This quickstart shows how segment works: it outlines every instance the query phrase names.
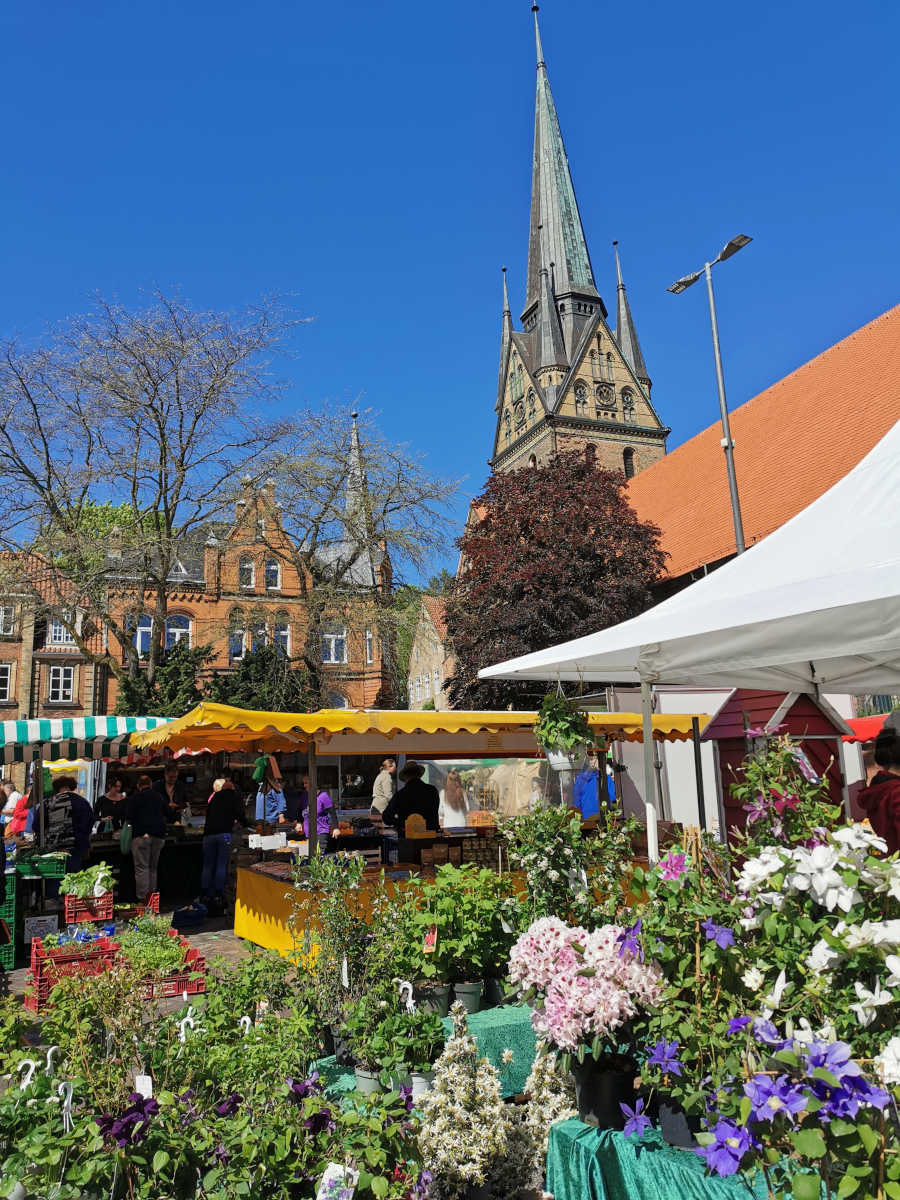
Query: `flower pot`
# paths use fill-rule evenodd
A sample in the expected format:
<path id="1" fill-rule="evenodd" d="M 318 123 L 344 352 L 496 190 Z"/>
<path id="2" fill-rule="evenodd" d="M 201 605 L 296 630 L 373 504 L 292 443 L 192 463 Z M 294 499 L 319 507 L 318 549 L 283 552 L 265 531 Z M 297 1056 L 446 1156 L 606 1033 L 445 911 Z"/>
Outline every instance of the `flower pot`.
<path id="1" fill-rule="evenodd" d="M 423 984 L 414 989 L 414 998 L 419 1007 L 427 1011 L 435 1012 L 442 1017 L 448 1016 L 450 1001 L 450 984 L 443 984 L 427 985 Z"/>
<path id="2" fill-rule="evenodd" d="M 482 997 L 482 1008 L 484 1009 L 501 1006 L 505 1003 L 506 988 L 503 980 L 495 978 L 486 978 L 484 982 L 484 987 Z"/>
<path id="3" fill-rule="evenodd" d="M 401 1068 L 397 1073 L 391 1075 L 390 1082 L 391 1091 L 398 1091 L 403 1087 L 412 1087 L 412 1082 L 410 1074 L 405 1068 Z"/>
<path id="4" fill-rule="evenodd" d="M 355 1072 L 357 1090 L 364 1095 L 371 1095 L 380 1091 L 381 1087 L 377 1073 L 357 1066 Z"/>
<path id="5" fill-rule="evenodd" d="M 431 1071 L 413 1071 L 410 1076 L 410 1081 L 412 1089 L 412 1098 L 416 1099 L 428 1093 L 431 1089 L 433 1084 L 435 1074 L 432 1069 Z"/>
<path id="6" fill-rule="evenodd" d="M 559 772 L 566 771 L 574 771 L 585 753 L 585 746 L 575 746 L 571 751 L 557 749 L 545 748 L 545 755 L 548 763 L 552 769 Z"/>
<path id="7" fill-rule="evenodd" d="M 453 1001 L 462 1003 L 467 1013 L 476 1013 L 480 1010 L 483 987 L 482 981 L 458 983 L 453 985 Z"/>
<path id="8" fill-rule="evenodd" d="M 658 1124 L 663 1137 L 669 1145 L 692 1150 L 697 1146 L 695 1135 L 700 1129 L 701 1125 L 699 1117 L 689 1115 L 677 1101 L 660 1099 L 658 1110 Z"/>
<path id="9" fill-rule="evenodd" d="M 599 1127 L 620 1130 L 624 1128 L 625 1118 L 619 1105 L 623 1103 L 633 1106 L 635 1098 L 633 1070 L 615 1069 L 602 1061 L 598 1063 L 591 1055 L 587 1055 L 582 1063 L 572 1062 L 571 1070 L 574 1077 L 576 1101 L 579 1117 L 582 1121 Z"/>

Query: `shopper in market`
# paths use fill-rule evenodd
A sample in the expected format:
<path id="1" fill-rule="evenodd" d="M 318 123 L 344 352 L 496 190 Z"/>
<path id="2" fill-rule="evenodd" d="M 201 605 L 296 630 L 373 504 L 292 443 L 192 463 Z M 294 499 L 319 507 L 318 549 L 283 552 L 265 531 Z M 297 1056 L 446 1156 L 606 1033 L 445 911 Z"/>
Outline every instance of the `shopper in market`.
<path id="1" fill-rule="evenodd" d="M 39 809 L 35 815 L 34 830 L 39 837 L 43 821 L 44 845 L 48 851 L 63 849 L 69 850 L 66 868 L 69 873 L 79 871 L 89 850 L 91 833 L 95 819 L 93 811 L 87 800 L 76 791 L 78 781 L 73 777 L 62 775 L 53 780 L 51 797 L 42 804 L 43 817 Z"/>
<path id="2" fill-rule="evenodd" d="M 439 815 L 441 829 L 460 828 L 467 826 L 468 822 L 468 802 L 459 771 L 453 767 L 448 773 L 440 802 Z"/>
<path id="3" fill-rule="evenodd" d="M 371 815 L 380 818 L 388 807 L 395 793 L 396 759 L 389 757 L 383 760 L 380 770 L 374 782 Z"/>
<path id="4" fill-rule="evenodd" d="M 874 831 L 886 841 L 889 854 L 900 850 L 900 732 L 895 728 L 886 724 L 876 738 L 874 754 L 875 763 L 878 769 L 867 786 L 858 793 L 857 800 L 868 817 Z"/>
<path id="5" fill-rule="evenodd" d="M 13 817 L 17 804 L 22 796 L 11 778 L 5 778 L 0 781 L 0 802 L 3 806 L 0 810 L 0 820 L 6 826 Z"/>
<path id="6" fill-rule="evenodd" d="M 134 865 L 136 895 L 139 902 L 145 903 L 150 895 L 158 891 L 158 863 L 165 842 L 166 824 L 166 803 L 160 791 L 155 789 L 149 776 L 142 774 L 137 780 L 137 790 L 130 795 L 125 802 L 125 814 L 132 827 L 131 849 Z"/>
<path id="7" fill-rule="evenodd" d="M 207 907 L 212 915 L 220 915 L 225 909 L 225 891 L 228 863 L 231 850 L 233 828 L 236 823 L 248 828 L 249 823 L 246 817 L 243 804 L 230 776 L 225 776 L 214 781 L 206 812 L 203 841 L 203 862 L 201 880 L 201 900 Z"/>
<path id="8" fill-rule="evenodd" d="M 32 816 L 32 802 L 33 794 L 31 788 L 24 794 L 19 793 L 19 798 L 12 816 L 7 823 L 5 830 L 5 836 L 14 837 L 27 832 L 31 832 L 30 823 Z"/>
<path id="9" fill-rule="evenodd" d="M 155 787 L 163 798 L 165 803 L 165 817 L 168 822 L 174 823 L 180 820 L 182 812 L 188 804 L 188 798 L 186 786 L 180 778 L 177 764 L 173 762 L 166 762 L 163 778 L 155 783 Z"/>
<path id="10" fill-rule="evenodd" d="M 125 797 L 121 779 L 117 778 L 110 781 L 105 792 L 100 798 L 97 805 L 96 816 L 103 826 L 103 832 L 116 831 L 120 830 L 124 821 L 124 807 Z"/>
<path id="11" fill-rule="evenodd" d="M 326 789 L 321 788 L 318 793 L 316 801 L 316 834 L 319 845 L 324 847 L 328 840 L 334 827 L 334 812 L 333 805 L 330 795 Z M 301 806 L 302 820 L 296 827 L 297 832 L 302 831 L 305 837 L 309 838 L 309 797 L 310 793 L 309 776 L 305 775 L 303 779 L 303 791 L 301 795 L 306 797 Z"/>
<path id="12" fill-rule="evenodd" d="M 425 767 L 418 762 L 408 761 L 399 773 L 399 779 L 404 785 L 398 791 L 387 807 L 383 815 L 383 820 L 386 825 L 397 827 L 401 837 L 405 835 L 405 824 L 410 815 L 417 814 L 424 818 L 427 830 L 439 830 L 439 814 L 440 798 L 437 789 L 433 786 L 424 782 Z"/>
<path id="13" fill-rule="evenodd" d="M 255 820 L 264 821 L 270 824 L 282 824 L 286 823 L 285 811 L 286 805 L 282 781 L 274 777 L 270 772 L 260 784 L 256 800 L 256 807 Z"/>

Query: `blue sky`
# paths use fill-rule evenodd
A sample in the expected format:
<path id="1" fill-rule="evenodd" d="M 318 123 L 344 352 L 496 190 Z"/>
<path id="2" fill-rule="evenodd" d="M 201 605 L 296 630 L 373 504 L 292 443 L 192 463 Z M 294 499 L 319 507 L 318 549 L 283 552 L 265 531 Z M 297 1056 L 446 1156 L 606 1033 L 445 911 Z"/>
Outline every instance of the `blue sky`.
<path id="1" fill-rule="evenodd" d="M 269 291 L 292 292 L 298 313 L 315 318 L 294 337 L 295 360 L 285 363 L 297 404 L 355 400 L 378 411 L 387 435 L 419 447 L 436 471 L 464 478 L 464 498 L 480 490 L 492 441 L 500 322 L 500 265 L 507 264 L 516 316 L 523 302 L 535 72 L 529 0 L 444 4 L 334 0 L 329 4 L 195 0 L 146 4 L 11 0 L 0 9 L 0 87 L 5 117 L 0 219 L 3 244 L 0 334 L 38 334 L 45 325 L 83 308 L 94 290 L 134 303 L 142 287 L 176 287 L 199 306 L 235 307 Z M 832 0 L 765 0 L 754 6 L 710 2 L 546 0 L 541 13 L 544 47 L 600 292 L 614 310 L 613 237 L 618 238 L 630 297 L 661 417 L 673 428 L 670 449 L 713 421 L 717 413 L 705 296 L 699 287 L 676 299 L 664 289 L 742 231 L 755 242 L 716 273 L 729 402 L 736 405 L 900 300 L 898 101 L 894 78 L 900 11 L 891 0 L 866 0 L 849 8 Z"/>

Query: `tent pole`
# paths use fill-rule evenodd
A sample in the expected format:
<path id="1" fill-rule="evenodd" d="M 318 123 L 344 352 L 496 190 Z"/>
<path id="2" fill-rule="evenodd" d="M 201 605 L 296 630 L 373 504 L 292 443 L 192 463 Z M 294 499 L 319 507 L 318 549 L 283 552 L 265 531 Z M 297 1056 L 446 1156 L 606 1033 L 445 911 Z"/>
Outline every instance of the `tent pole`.
<path id="1" fill-rule="evenodd" d="M 641 682 L 642 725 L 644 774 L 644 794 L 648 847 L 648 858 L 652 864 L 659 860 L 657 813 L 653 798 L 653 791 L 655 771 L 652 726 L 652 686 L 642 675 Z"/>
<path id="2" fill-rule="evenodd" d="M 692 732 L 698 808 L 698 820 L 701 830 L 706 831 L 707 827 L 705 807 L 699 720 L 695 716 L 692 720 Z"/>
<path id="3" fill-rule="evenodd" d="M 308 754 L 308 776 L 309 780 L 308 795 L 308 805 L 307 809 L 309 834 L 308 841 L 308 853 L 310 858 L 314 857 L 318 851 L 317 840 L 317 798 L 318 794 L 316 748 L 315 740 L 311 738 Z"/>
<path id="4" fill-rule="evenodd" d="M 46 816 L 43 789 L 43 760 L 38 751 L 32 762 L 32 808 L 39 804 L 38 815 L 38 845 L 41 850 L 45 848 L 46 832 Z"/>

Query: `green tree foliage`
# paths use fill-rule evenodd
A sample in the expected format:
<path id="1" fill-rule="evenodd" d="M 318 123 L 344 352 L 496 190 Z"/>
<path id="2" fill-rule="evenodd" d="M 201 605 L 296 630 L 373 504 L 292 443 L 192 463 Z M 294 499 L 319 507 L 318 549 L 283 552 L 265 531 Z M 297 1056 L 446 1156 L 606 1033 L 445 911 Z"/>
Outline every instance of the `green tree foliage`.
<path id="1" fill-rule="evenodd" d="M 478 680 L 478 671 L 483 667 L 608 627 L 640 613 L 651 604 L 650 588 L 661 577 L 665 557 L 659 546 L 660 530 L 639 520 L 626 499 L 624 475 L 598 467 L 591 456 L 577 451 L 560 454 L 547 465 L 492 476 L 474 505 L 485 514 L 458 542 L 464 566 L 447 599 L 448 638 L 458 664 L 448 690 L 454 708 L 537 707 L 545 688 L 542 684 Z"/>
<path id="2" fill-rule="evenodd" d="M 446 568 L 442 568 L 440 572 L 429 580 L 427 591 L 431 594 L 438 596 L 444 596 L 448 594 L 452 588 L 455 581 L 454 577 Z"/>
<path id="3" fill-rule="evenodd" d="M 183 642 L 179 642 L 168 650 L 164 650 L 153 679 L 144 671 L 122 678 L 119 682 L 119 691 L 115 712 L 121 715 L 147 715 L 181 717 L 203 700 L 201 675 L 214 654 L 209 646 L 189 647 Z"/>
<path id="4" fill-rule="evenodd" d="M 310 687 L 307 672 L 296 667 L 279 646 L 268 644 L 247 653 L 234 671 L 228 673 L 214 672 L 207 688 L 207 698 L 212 701 L 233 705 L 237 707 L 275 712 L 300 712 L 311 711 L 318 707 L 315 694 Z"/>

